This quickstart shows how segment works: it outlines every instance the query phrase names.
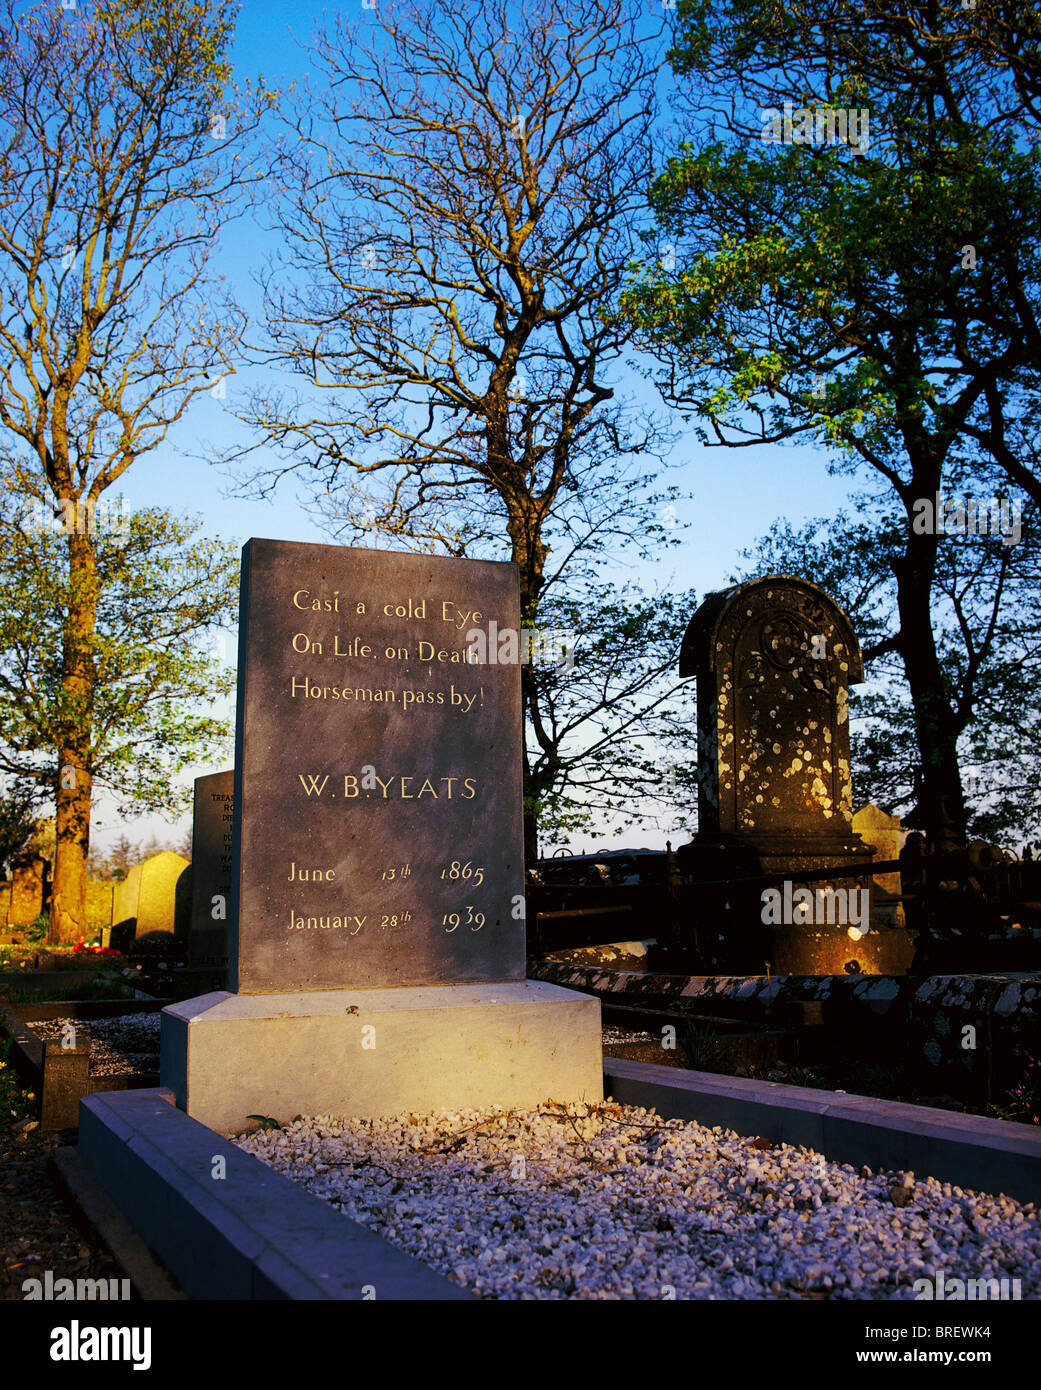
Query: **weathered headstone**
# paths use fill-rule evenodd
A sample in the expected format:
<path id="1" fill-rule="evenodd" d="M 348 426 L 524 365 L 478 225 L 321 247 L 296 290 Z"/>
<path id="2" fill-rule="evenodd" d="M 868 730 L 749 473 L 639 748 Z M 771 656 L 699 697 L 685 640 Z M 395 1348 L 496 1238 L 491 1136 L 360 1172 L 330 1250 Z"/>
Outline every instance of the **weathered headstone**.
<path id="1" fill-rule="evenodd" d="M 127 951 L 135 938 L 137 927 L 137 916 L 141 874 L 141 865 L 135 865 L 129 868 L 125 877 L 114 884 L 112 904 L 112 922 L 110 936 L 111 945 L 118 950 Z"/>
<path id="2" fill-rule="evenodd" d="M 144 937 L 160 934 L 181 942 L 187 938 L 190 915 L 190 893 L 191 871 L 189 861 L 170 851 L 163 851 L 129 870 L 126 878 L 116 884 L 113 894 L 113 943 L 120 949 L 125 950 Z"/>
<path id="3" fill-rule="evenodd" d="M 195 779 L 192 849 L 192 918 L 189 939 L 189 955 L 193 965 L 226 965 L 230 946 L 228 921 L 231 894 L 234 782 L 234 772 L 229 770 Z"/>
<path id="4" fill-rule="evenodd" d="M 163 851 L 145 861 L 141 866 L 137 916 L 137 937 L 158 933 L 167 934 L 181 941 L 187 941 L 190 918 L 190 892 L 191 872 L 189 860 L 171 851 Z"/>
<path id="5" fill-rule="evenodd" d="M 13 861 L 8 917 L 8 926 L 30 926 L 43 911 L 47 894 L 48 864 L 43 855 L 29 851 Z"/>
<path id="6" fill-rule="evenodd" d="M 699 773 L 699 830 L 692 843 L 680 850 L 684 860 L 710 879 L 761 873 L 792 876 L 836 865 L 855 867 L 873 856 L 852 827 L 848 686 L 864 680 L 859 644 L 847 617 L 818 586 L 793 576 L 771 575 L 708 596 L 690 622 L 681 650 L 680 675 L 697 677 Z M 748 968 L 762 968 L 764 951 L 777 972 L 833 973 L 857 966 L 853 947 L 869 921 L 867 880 L 837 878 L 812 886 L 813 907 L 791 909 L 795 889 L 781 894 L 779 919 L 765 909 L 759 924 L 749 923 L 749 941 L 756 938 Z M 757 888 L 743 904 L 744 913 L 760 894 Z M 856 907 L 845 921 L 838 905 Z"/>
<path id="7" fill-rule="evenodd" d="M 87 886 L 87 921 L 90 926 L 109 929 L 112 921 L 112 912 L 114 893 L 114 884 L 109 881 L 99 881 L 89 880 Z"/>
<path id="8" fill-rule="evenodd" d="M 494 1103 L 509 1105 L 603 1095 L 597 1001 L 525 978 L 520 666 L 479 657 L 504 650 L 497 637 L 520 626 L 517 572 L 513 565 L 254 539 L 244 549 L 240 619 L 229 991 L 168 1007 L 163 1014 L 162 1075 L 182 1107 L 204 1123 L 226 1131 L 254 1112 L 287 1119 L 298 1113 L 383 1114 Z"/>
<path id="9" fill-rule="evenodd" d="M 900 817 L 889 815 L 870 802 L 855 813 L 852 819 L 853 828 L 874 851 L 877 861 L 898 861 L 902 838 Z M 902 892 L 901 872 L 897 870 L 873 875 L 873 909 L 876 919 L 891 926 L 903 927 L 906 923 L 903 903 L 899 900 Z"/>

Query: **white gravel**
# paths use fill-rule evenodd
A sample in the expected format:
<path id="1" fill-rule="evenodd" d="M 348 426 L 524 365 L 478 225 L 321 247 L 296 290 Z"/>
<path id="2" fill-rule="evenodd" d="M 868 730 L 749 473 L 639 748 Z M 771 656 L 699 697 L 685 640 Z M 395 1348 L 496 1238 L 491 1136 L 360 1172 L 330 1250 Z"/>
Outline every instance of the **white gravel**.
<path id="1" fill-rule="evenodd" d="M 160 1011 L 140 1012 L 103 1019 L 84 1020 L 69 1018 L 35 1021 L 28 1025 L 41 1040 L 60 1040 L 64 1029 L 71 1026 L 77 1039 L 90 1041 L 90 1073 L 99 1076 L 126 1075 L 159 1070 L 160 1032 Z"/>
<path id="2" fill-rule="evenodd" d="M 653 1035 L 648 1032 L 610 1026 L 604 1026 L 602 1030 L 602 1045 L 612 1045 L 636 1043 L 661 1042 L 661 1034 Z"/>
<path id="3" fill-rule="evenodd" d="M 547 1105 L 509 1114 L 497 1109 L 366 1121 L 313 1117 L 238 1138 L 236 1143 L 378 1234 L 483 1297 L 498 1299 L 743 1299 L 800 1298 L 913 1299 L 915 1279 L 1020 1278 L 1023 1300 L 1041 1296 L 1041 1231 L 1033 1206 L 900 1173 L 877 1173 L 828 1162 L 810 1150 L 774 1145 L 627 1106 Z"/>

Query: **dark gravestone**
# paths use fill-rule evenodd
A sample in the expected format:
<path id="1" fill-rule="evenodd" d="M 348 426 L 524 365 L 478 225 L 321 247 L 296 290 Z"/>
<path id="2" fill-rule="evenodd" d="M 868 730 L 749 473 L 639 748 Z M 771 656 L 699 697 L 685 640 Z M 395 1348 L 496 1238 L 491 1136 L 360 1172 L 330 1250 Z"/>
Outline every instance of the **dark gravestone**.
<path id="1" fill-rule="evenodd" d="M 288 1122 L 296 1114 L 385 1115 L 483 1107 L 528 1108 L 547 1099 L 599 1102 L 603 1076 L 598 1000 L 524 977 L 520 668 L 503 657 L 521 646 L 516 566 L 255 539 L 244 548 L 240 631 L 229 970 L 231 988 L 167 1006 L 162 1020 L 161 1079 L 191 1116 L 221 1133 L 234 1132 L 256 1113 Z"/>
<path id="2" fill-rule="evenodd" d="M 195 779 L 192 848 L 192 901 L 189 952 L 191 964 L 224 966 L 228 959 L 228 917 L 230 904 L 232 867 L 233 791 L 234 773 L 230 770 Z"/>
<path id="3" fill-rule="evenodd" d="M 772 574 L 708 596 L 692 618 L 681 648 L 680 675 L 697 677 L 699 792 L 699 831 L 690 845 L 681 848 L 682 861 L 695 878 L 712 880 L 761 873 L 789 875 L 870 861 L 871 851 L 853 830 L 848 687 L 864 680 L 860 647 L 848 618 L 821 588 L 795 577 Z M 736 967 L 761 969 L 766 955 L 776 969 L 815 973 L 840 972 L 857 957 L 846 924 L 832 921 L 832 931 L 817 932 L 818 922 L 792 922 L 795 931 L 765 932 L 755 914 L 761 900 L 761 887 L 738 888 L 727 896 L 738 906 L 749 948 Z M 869 882 L 839 877 L 813 889 L 840 888 L 847 894 Z"/>
<path id="4" fill-rule="evenodd" d="M 468 631 L 520 630 L 518 579 L 514 565 L 255 539 L 244 546 L 241 597 L 231 929 L 231 989 L 244 993 L 524 979 L 520 666 L 476 663 Z"/>

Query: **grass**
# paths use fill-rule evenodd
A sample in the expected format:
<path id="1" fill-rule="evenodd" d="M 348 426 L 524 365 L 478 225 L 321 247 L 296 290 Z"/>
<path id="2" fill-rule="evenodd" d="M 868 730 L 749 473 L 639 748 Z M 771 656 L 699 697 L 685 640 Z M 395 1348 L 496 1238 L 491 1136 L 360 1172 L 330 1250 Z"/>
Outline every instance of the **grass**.
<path id="1" fill-rule="evenodd" d="M 27 929 L 26 934 L 26 943 L 32 945 L 42 944 L 46 941 L 49 927 L 49 919 L 44 915 L 39 915 Z"/>
<path id="2" fill-rule="evenodd" d="M 18 1004 L 31 1004 L 60 1001 L 79 1002 L 134 999 L 134 987 L 120 980 L 115 980 L 108 976 L 89 978 L 82 983 L 62 989 L 21 986 L 13 983 L 10 989 L 11 1002 Z"/>
<path id="3" fill-rule="evenodd" d="M 688 1020 L 684 1020 L 678 1031 L 680 1040 L 688 1059 L 689 1066 L 695 1070 L 710 1070 L 721 1063 L 721 1051 L 716 1031 L 710 1027 L 706 1027 Z"/>
<path id="4" fill-rule="evenodd" d="M 996 1118 L 1015 1122 L 1041 1124 L 1041 1060 L 1031 1058 L 1027 1062 L 1023 1077 L 1018 1084 L 1008 1089 L 1003 1101 L 988 1105 L 986 1113 Z"/>
<path id="5" fill-rule="evenodd" d="M 921 1105 L 923 1092 L 907 1076 L 902 1062 L 883 1064 L 853 1060 L 844 1062 L 822 1063 L 811 1066 L 783 1065 L 783 1078 L 756 1073 L 758 1079 L 780 1079 L 784 1084 L 831 1091 L 839 1089 L 848 1094 Z M 999 1102 L 979 1104 L 965 1098 L 960 1102 L 967 1113 L 1021 1123 L 1041 1124 L 1041 1060 L 1030 1059 L 1020 1082 L 1010 1088 Z"/>
<path id="6" fill-rule="evenodd" d="M 909 1093 L 902 1062 L 884 1064 L 851 1060 L 832 1063 L 819 1063 L 808 1067 L 783 1063 L 769 1071 L 783 1070 L 783 1084 L 832 1091 L 840 1089 L 845 1093 L 872 1097 L 886 1100 L 914 1102 L 915 1097 Z M 757 1079 L 779 1079 L 770 1076 L 756 1068 Z"/>

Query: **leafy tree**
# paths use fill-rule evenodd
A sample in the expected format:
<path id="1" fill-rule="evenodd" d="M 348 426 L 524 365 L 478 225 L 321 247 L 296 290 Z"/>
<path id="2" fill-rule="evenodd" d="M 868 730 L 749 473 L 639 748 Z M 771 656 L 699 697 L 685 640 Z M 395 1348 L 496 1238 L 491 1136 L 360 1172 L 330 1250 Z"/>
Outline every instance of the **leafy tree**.
<path id="1" fill-rule="evenodd" d="M 5 875 L 9 873 L 11 862 L 29 843 L 36 827 L 40 795 L 38 787 L 31 781 L 8 778 L 0 796 L 0 869 Z"/>
<path id="2" fill-rule="evenodd" d="M 702 131 L 663 170 L 651 191 L 660 226 L 677 246 L 676 270 L 649 268 L 626 296 L 626 315 L 663 362 L 662 390 L 702 420 L 701 438 L 730 446 L 811 438 L 838 452 L 842 468 L 868 467 L 889 486 L 902 512 L 900 553 L 893 555 L 900 626 L 887 640 L 901 658 L 909 689 L 921 769 L 921 808 L 928 835 L 939 844 L 962 837 L 966 821 L 957 750 L 964 724 L 934 632 L 931 610 L 942 536 L 925 524 L 925 510 L 960 478 L 988 479 L 1041 504 L 1041 471 L 1030 423 L 1041 400 L 1041 338 L 1037 322 L 1041 156 L 1026 92 L 1033 70 L 1027 62 L 1017 78 L 986 43 L 965 41 L 974 17 L 955 5 L 910 4 L 894 15 L 880 4 L 763 6 L 746 1 L 682 0 L 673 65 L 688 76 Z M 851 144 L 849 111 L 869 114 L 868 137 Z M 837 133 L 839 111 L 846 118 L 846 141 L 830 140 L 828 121 Z"/>
<path id="3" fill-rule="evenodd" d="M 559 561 L 615 539 L 654 540 L 665 499 L 650 497 L 648 472 L 635 461 L 656 453 L 665 436 L 649 413 L 617 395 L 614 373 L 630 334 L 603 314 L 624 281 L 649 171 L 655 68 L 638 18 L 619 0 L 545 0 L 526 8 L 498 0 L 464 0 L 459 6 L 403 5 L 335 23 L 318 38 L 313 65 L 327 83 L 285 114 L 289 128 L 277 151 L 281 197 L 275 209 L 285 248 L 264 275 L 267 333 L 257 358 L 296 379 L 300 390 L 264 385 L 240 413 L 257 431 L 258 444 L 237 453 L 240 464 L 256 449 L 280 452 L 252 484 L 264 488 L 295 469 L 326 496 L 338 531 L 371 543 L 374 536 L 460 555 L 494 555 L 519 565 L 523 622 L 540 626 L 540 604 Z M 543 727 L 529 668 L 522 677 L 529 734 Z M 526 834 L 529 857 L 536 851 L 532 809 L 545 795 L 529 784 Z M 527 765 L 549 767 L 555 751 L 539 742 Z"/>
<path id="4" fill-rule="evenodd" d="M 118 797 L 123 814 L 184 809 L 189 794 L 172 786 L 177 774 L 202 756 L 219 756 L 231 733 L 227 723 L 212 716 L 212 704 L 234 689 L 234 673 L 203 652 L 196 639 L 208 629 L 233 622 L 237 607 L 238 562 L 234 547 L 217 540 L 196 541 L 197 524 L 158 508 L 125 515 L 121 527 L 98 527 L 91 541 L 97 599 L 92 632 L 80 649 L 88 676 L 82 691 L 66 683 L 69 614 L 75 611 L 78 582 L 63 530 L 27 523 L 21 497 L 9 495 L 0 514 L 0 582 L 6 597 L 0 617 L 0 769 L 48 788 L 74 783 L 83 769 L 89 789 L 104 784 Z M 75 740 L 83 761 L 71 769 L 62 759 Z M 87 798 L 82 843 L 86 863 L 90 802 Z M 60 864 L 62 821 L 57 819 L 57 856 Z"/>
<path id="5" fill-rule="evenodd" d="M 179 724 L 166 707 L 152 742 L 137 727 L 136 742 L 164 752 L 151 768 L 136 762 L 135 735 L 111 744 L 119 716 L 94 685 L 115 652 L 131 709 L 138 708 L 118 615 L 112 615 L 106 581 L 129 598 L 135 582 L 97 542 L 95 519 L 102 496 L 135 461 L 162 443 L 170 427 L 230 364 L 237 318 L 208 265 L 220 225 L 230 217 L 237 195 L 254 176 L 241 153 L 260 101 L 236 114 L 229 99 L 230 0 L 205 5 L 187 0 L 88 0 L 67 10 L 52 4 L 27 9 L 8 0 L 0 13 L 0 338 L 0 415 L 7 486 L 36 508 L 39 522 L 63 517 L 64 566 L 49 547 L 44 572 L 20 580 L 19 601 L 48 596 L 65 605 L 60 614 L 15 606 L 22 623 L 8 665 L 36 669 L 22 639 L 42 622 L 48 635 L 46 690 L 11 694 L 4 719 L 18 757 L 29 752 L 36 776 L 53 775 L 58 829 L 51 931 L 64 940 L 83 934 L 93 769 L 104 748 L 110 775 L 136 798 L 162 803 L 168 793 L 161 781 Z M 153 539 L 138 527 L 123 554 L 150 555 Z M 6 566 L 20 550 L 7 530 Z M 46 773 L 42 761 L 44 745 L 56 748 Z M 141 582 L 168 596 L 152 576 Z"/>

